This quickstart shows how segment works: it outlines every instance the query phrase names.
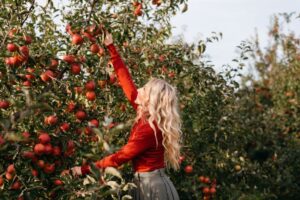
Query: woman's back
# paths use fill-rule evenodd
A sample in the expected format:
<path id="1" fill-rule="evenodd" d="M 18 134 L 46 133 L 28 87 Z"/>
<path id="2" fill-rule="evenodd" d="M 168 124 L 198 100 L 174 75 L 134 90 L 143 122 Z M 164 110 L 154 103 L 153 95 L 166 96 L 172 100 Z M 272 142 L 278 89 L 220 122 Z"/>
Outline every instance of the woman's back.
<path id="1" fill-rule="evenodd" d="M 134 171 L 141 172 L 151 171 L 156 169 L 163 168 L 165 167 L 164 162 L 164 148 L 162 144 L 163 136 L 162 138 L 162 133 L 155 124 L 157 140 L 158 143 L 156 144 L 155 134 L 153 130 L 148 122 L 142 122 L 140 119 L 133 127 L 132 131 L 131 132 L 130 139 L 134 138 L 135 137 L 140 138 L 142 133 L 145 136 L 141 136 L 145 139 L 145 144 L 141 144 L 141 145 L 145 145 L 149 147 L 143 152 L 134 158 L 132 161 Z"/>

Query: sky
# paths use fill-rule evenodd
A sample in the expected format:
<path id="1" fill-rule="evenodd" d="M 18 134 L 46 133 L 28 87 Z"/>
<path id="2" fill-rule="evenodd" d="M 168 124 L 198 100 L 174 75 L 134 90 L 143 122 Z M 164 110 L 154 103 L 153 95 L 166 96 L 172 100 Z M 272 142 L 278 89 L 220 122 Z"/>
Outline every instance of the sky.
<path id="1" fill-rule="evenodd" d="M 232 59 L 238 56 L 236 49 L 240 42 L 255 36 L 255 28 L 257 30 L 262 46 L 266 46 L 268 42 L 267 33 L 271 23 L 271 18 L 274 14 L 281 13 L 285 13 L 296 12 L 295 17 L 300 14 L 300 0 L 188 0 L 188 6 L 189 8 L 187 12 L 178 14 L 172 18 L 171 22 L 174 27 L 173 30 L 173 34 L 176 35 L 183 34 L 186 41 L 191 42 L 197 41 L 197 39 L 209 37 L 213 31 L 218 32 L 222 32 L 223 38 L 220 42 L 216 42 L 207 46 L 207 52 L 210 56 L 210 59 L 215 66 L 215 71 L 222 71 L 222 65 L 232 63 Z M 293 30 L 296 34 L 300 36 L 300 20 L 298 17 L 298 20 L 290 24 L 287 29 Z"/>

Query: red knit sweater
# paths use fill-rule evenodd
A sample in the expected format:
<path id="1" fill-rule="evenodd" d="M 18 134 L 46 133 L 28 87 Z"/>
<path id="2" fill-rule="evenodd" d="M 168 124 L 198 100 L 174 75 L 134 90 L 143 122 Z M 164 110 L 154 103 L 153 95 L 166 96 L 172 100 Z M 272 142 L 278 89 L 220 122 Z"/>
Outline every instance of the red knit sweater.
<path id="1" fill-rule="evenodd" d="M 158 146 L 156 146 L 156 141 L 153 129 L 152 129 L 147 121 L 140 120 L 133 125 L 128 142 L 119 151 L 100 160 L 95 162 L 95 164 L 98 168 L 113 167 L 117 167 L 129 161 L 132 161 L 134 172 L 146 172 L 165 167 L 164 162 L 164 148 L 162 144 L 162 133 L 155 122 L 154 123 L 156 129 L 156 133 L 158 141 Z M 109 44 L 108 49 L 111 57 L 111 61 L 120 84 L 126 96 L 135 110 L 137 110 L 137 106 L 134 102 L 137 96 L 137 90 L 128 70 L 117 51 L 113 44 Z M 90 173 L 90 166 L 81 166 L 82 174 Z"/>

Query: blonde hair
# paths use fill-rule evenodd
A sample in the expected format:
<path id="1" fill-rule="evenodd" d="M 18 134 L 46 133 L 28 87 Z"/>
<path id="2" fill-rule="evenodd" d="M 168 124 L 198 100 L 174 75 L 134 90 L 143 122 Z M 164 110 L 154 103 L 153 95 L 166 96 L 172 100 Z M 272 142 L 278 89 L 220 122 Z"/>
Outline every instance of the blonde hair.
<path id="1" fill-rule="evenodd" d="M 158 127 L 162 132 L 163 139 L 162 143 L 164 147 L 164 155 L 166 164 L 168 168 L 171 167 L 176 170 L 180 169 L 179 162 L 181 143 L 181 122 L 178 105 L 177 92 L 175 88 L 162 79 L 152 78 L 149 82 L 145 84 L 144 89 L 145 90 L 144 97 L 145 101 L 140 103 L 138 110 L 136 121 L 142 118 L 142 117 L 146 117 L 146 119 L 149 123 L 151 127 L 154 131 L 157 145 L 158 143 L 154 121 L 156 122 Z"/>

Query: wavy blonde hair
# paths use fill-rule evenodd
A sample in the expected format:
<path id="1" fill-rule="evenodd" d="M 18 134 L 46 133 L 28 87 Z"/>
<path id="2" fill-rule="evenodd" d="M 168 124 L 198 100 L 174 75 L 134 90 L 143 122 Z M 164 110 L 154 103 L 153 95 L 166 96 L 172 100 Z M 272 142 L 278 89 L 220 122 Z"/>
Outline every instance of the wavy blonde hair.
<path id="1" fill-rule="evenodd" d="M 182 135 L 181 128 L 181 121 L 179 113 L 177 93 L 176 89 L 165 81 L 161 79 L 153 78 L 145 84 L 144 89 L 144 100 L 139 106 L 137 114 L 136 121 L 143 117 L 148 121 L 151 127 L 154 131 L 157 145 L 158 143 L 154 121 L 156 122 L 158 127 L 162 132 L 163 139 L 162 143 L 164 147 L 164 155 L 166 164 L 168 168 L 171 167 L 176 170 L 180 169 L 179 162 Z"/>

